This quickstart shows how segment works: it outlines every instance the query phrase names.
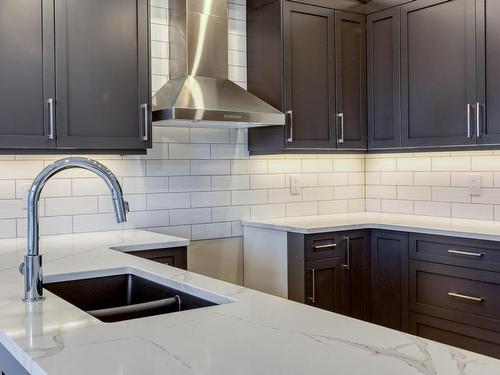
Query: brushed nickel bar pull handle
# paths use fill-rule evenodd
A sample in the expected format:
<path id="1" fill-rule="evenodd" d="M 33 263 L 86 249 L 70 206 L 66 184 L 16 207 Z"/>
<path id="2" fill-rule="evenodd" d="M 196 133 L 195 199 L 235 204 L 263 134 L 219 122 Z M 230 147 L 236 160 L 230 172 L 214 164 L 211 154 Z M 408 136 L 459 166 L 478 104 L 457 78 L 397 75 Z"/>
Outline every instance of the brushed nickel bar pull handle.
<path id="1" fill-rule="evenodd" d="M 450 250 L 449 248 L 448 253 L 458 255 L 468 256 L 477 257 L 483 257 L 484 255 L 484 253 L 479 253 L 463 251 L 451 249 Z"/>
<path id="2" fill-rule="evenodd" d="M 318 245 L 314 246 L 314 249 L 320 249 L 331 248 L 335 248 L 337 245 L 334 243 L 330 244 Z"/>
<path id="3" fill-rule="evenodd" d="M 316 302 L 315 295 L 315 269 L 311 269 L 312 277 L 312 297 L 308 297 L 309 300 L 314 304 Z"/>
<path id="4" fill-rule="evenodd" d="M 350 270 L 350 259 L 351 245 L 350 238 L 348 237 L 344 237 L 344 238 L 346 241 L 346 249 L 347 247 L 346 256 L 346 264 L 343 264 L 342 267 L 347 270 Z"/>
<path id="5" fill-rule="evenodd" d="M 149 103 L 146 103 L 141 105 L 141 108 L 143 112 L 143 123 L 144 121 L 143 127 L 144 125 L 142 140 L 144 141 L 148 141 L 149 139 L 148 129 L 149 129 L 148 125 L 149 121 L 148 104 Z"/>
<path id="6" fill-rule="evenodd" d="M 476 137 L 479 138 L 481 137 L 481 115 L 480 117 L 481 106 L 479 102 L 477 102 L 476 105 Z"/>
<path id="7" fill-rule="evenodd" d="M 469 140 L 472 136 L 471 129 L 471 105 L 469 102 L 467 105 L 467 137 Z"/>
<path id="8" fill-rule="evenodd" d="M 478 297 L 466 295 L 454 292 L 448 292 L 448 295 L 451 297 L 467 300 L 469 301 L 481 303 L 484 302 L 485 298 L 483 297 Z"/>
<path id="9" fill-rule="evenodd" d="M 340 125 L 341 135 L 342 136 L 338 137 L 338 143 L 344 143 L 344 115 L 343 113 L 339 113 L 338 112 L 337 117 L 339 119 Z"/>
<path id="10" fill-rule="evenodd" d="M 287 140 L 288 143 L 292 143 L 294 142 L 293 133 L 293 111 L 291 110 L 289 110 L 285 112 L 288 116 L 289 115 L 290 120 L 289 135 L 288 139 Z"/>
<path id="11" fill-rule="evenodd" d="M 54 98 L 49 98 L 47 102 L 48 103 L 49 119 L 49 132 L 48 137 L 49 141 L 54 139 L 55 119 L 55 112 L 54 114 L 55 108 L 55 102 Z"/>

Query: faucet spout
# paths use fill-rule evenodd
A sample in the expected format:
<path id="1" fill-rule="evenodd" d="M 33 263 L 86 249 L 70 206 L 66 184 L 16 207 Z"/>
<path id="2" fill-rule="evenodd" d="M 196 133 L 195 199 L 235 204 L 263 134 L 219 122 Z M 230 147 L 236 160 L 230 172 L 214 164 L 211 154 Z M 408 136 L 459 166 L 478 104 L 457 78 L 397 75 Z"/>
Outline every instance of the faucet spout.
<path id="1" fill-rule="evenodd" d="M 119 223 L 127 221 L 128 204 L 123 198 L 122 189 L 116 176 L 106 167 L 102 164 L 94 160 L 81 157 L 70 157 L 55 162 L 46 167 L 35 179 L 29 191 L 28 200 L 28 240 L 27 253 L 25 260 L 20 269 L 24 275 L 25 281 L 25 290 L 24 301 L 29 302 L 39 301 L 43 299 L 43 287 L 42 260 L 39 251 L 39 223 L 38 204 L 42 190 L 49 179 L 56 174 L 64 170 L 72 168 L 82 168 L 93 172 L 104 180 L 111 192 L 117 222 Z"/>

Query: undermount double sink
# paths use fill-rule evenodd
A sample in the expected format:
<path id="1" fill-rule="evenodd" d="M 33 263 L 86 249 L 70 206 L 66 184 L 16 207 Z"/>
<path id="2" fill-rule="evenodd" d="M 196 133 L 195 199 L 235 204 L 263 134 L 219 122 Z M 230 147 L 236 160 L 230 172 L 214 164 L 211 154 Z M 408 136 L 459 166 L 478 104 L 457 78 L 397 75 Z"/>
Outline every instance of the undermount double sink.
<path id="1" fill-rule="evenodd" d="M 124 268 L 92 272 L 83 274 L 66 274 L 46 277 L 44 284 L 45 289 L 100 320 L 109 323 L 207 307 L 233 302 L 234 301 L 226 297 L 181 283 L 174 280 L 151 274 L 135 268 Z"/>

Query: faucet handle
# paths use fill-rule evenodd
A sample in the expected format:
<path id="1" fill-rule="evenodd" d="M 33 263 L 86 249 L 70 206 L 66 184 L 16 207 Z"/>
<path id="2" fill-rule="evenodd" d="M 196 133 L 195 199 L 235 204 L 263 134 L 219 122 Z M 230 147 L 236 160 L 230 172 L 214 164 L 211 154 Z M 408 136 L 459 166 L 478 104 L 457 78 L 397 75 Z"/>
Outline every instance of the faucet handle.
<path id="1" fill-rule="evenodd" d="M 25 271 L 25 262 L 22 262 L 19 266 L 19 273 L 23 275 L 24 275 Z"/>
<path id="2" fill-rule="evenodd" d="M 129 213 L 130 211 L 129 203 L 127 201 L 123 200 L 124 206 L 126 212 Z"/>

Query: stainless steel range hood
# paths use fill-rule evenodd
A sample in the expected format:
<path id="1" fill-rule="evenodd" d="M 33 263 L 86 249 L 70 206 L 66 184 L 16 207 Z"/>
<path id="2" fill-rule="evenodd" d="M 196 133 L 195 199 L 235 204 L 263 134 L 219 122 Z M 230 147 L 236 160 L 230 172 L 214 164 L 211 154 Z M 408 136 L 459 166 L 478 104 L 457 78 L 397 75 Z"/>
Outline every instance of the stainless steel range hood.
<path id="1" fill-rule="evenodd" d="M 262 100 L 251 94 L 228 79 L 228 22 L 227 17 L 228 9 L 226 0 L 170 0 L 170 27 L 169 31 L 170 57 L 169 71 L 171 79 L 153 96 L 153 121 L 154 125 L 183 126 L 230 127 L 248 127 L 278 125 L 285 125 L 285 115 Z"/>

